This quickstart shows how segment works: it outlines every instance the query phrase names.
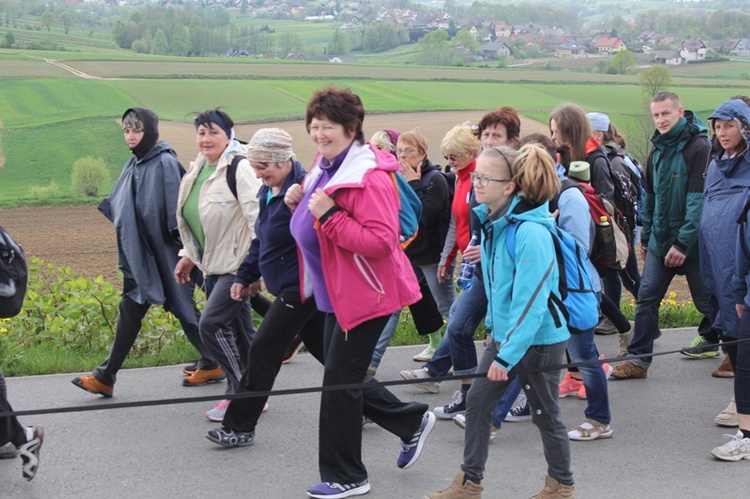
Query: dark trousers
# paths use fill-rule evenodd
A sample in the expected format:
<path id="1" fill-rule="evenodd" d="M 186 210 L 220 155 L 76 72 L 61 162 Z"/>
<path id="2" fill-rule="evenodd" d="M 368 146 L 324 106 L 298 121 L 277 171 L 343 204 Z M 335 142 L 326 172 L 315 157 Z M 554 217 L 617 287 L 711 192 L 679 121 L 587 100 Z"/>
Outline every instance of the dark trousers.
<path id="1" fill-rule="evenodd" d="M 419 427 L 423 416 L 428 408 L 427 404 L 402 402 L 383 386 L 375 385 L 371 388 L 329 391 L 322 391 L 319 424 L 319 465 L 321 480 L 325 482 L 347 483 L 358 482 L 367 478 L 367 471 L 361 458 L 362 438 L 362 418 L 363 414 L 388 431 L 408 442 Z M 376 344 L 388 320 L 389 315 L 369 320 L 344 333 L 333 314 L 328 314 L 325 323 L 324 347 L 325 363 L 323 386 L 376 382 L 372 376 L 366 374 Z"/>
<path id="2" fill-rule="evenodd" d="M 300 335 L 308 351 L 322 364 L 324 363 L 323 350 L 323 333 L 326 314 L 317 310 L 315 300 L 310 299 L 303 303 L 298 293 L 281 293 L 272 303 L 254 337 L 249 349 L 246 370 L 240 382 L 238 393 L 271 390 L 282 364 L 285 352 L 296 334 Z M 233 400 L 229 406 L 223 420 L 223 426 L 237 432 L 253 432 L 268 397 L 255 397 Z"/>
<path id="3" fill-rule="evenodd" d="M 9 416 L 0 418 L 0 447 L 11 441 L 17 448 L 27 442 L 23 427 L 15 416 Z M 0 412 L 13 412 L 12 407 L 7 398 L 7 394 L 5 384 L 5 379 L 0 369 Z"/>
<path id="4" fill-rule="evenodd" d="M 743 313 L 740 322 L 737 339 L 746 341 L 737 345 L 737 354 L 735 366 L 734 391 L 737 408 L 737 413 L 745 415 L 750 415 L 750 309 L 745 305 L 743 308 Z"/>
<path id="5" fill-rule="evenodd" d="M 94 376 L 100 381 L 108 385 L 114 385 L 117 373 L 121 368 L 127 356 L 132 348 L 141 329 L 143 319 L 151 306 L 150 304 L 140 304 L 123 294 L 120 301 L 115 337 L 108 356 L 102 364 L 94 370 Z M 203 344 L 200 338 L 198 324 L 189 321 L 185 318 L 177 317 L 181 324 L 186 336 L 190 342 L 199 352 L 204 360 L 207 356 Z M 211 363 L 208 360 L 204 362 Z"/>

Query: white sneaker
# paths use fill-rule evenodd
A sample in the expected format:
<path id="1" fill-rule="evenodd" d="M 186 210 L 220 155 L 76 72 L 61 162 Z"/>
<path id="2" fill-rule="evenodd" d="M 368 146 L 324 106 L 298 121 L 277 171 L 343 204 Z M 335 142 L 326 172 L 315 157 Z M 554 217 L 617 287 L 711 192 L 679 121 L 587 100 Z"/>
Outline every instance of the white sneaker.
<path id="1" fill-rule="evenodd" d="M 750 460 L 750 438 L 743 437 L 740 430 L 736 435 L 724 435 L 731 439 L 729 442 L 712 450 L 711 454 L 718 459 L 735 462 L 743 459 Z"/>
<path id="2" fill-rule="evenodd" d="M 425 367 L 412 370 L 402 370 L 399 374 L 404 380 L 430 380 L 432 377 Z M 425 381 L 418 383 L 414 383 L 413 386 L 424 390 L 430 393 L 436 394 L 439 393 L 439 382 Z"/>
<path id="3" fill-rule="evenodd" d="M 739 423 L 737 414 L 737 410 L 734 396 L 732 396 L 728 406 L 715 417 L 714 422 L 716 425 L 728 427 L 735 427 L 739 426 Z"/>
<path id="4" fill-rule="evenodd" d="M 466 429 L 466 421 L 465 414 L 460 413 L 453 416 L 453 421 L 456 425 L 462 429 Z M 489 441 L 491 442 L 495 440 L 499 432 L 499 428 L 493 424 L 491 427 L 491 431 Z"/>
<path id="5" fill-rule="evenodd" d="M 413 355 L 413 360 L 419 362 L 426 362 L 432 359 L 437 349 L 427 346 L 422 352 L 414 356 Z"/>

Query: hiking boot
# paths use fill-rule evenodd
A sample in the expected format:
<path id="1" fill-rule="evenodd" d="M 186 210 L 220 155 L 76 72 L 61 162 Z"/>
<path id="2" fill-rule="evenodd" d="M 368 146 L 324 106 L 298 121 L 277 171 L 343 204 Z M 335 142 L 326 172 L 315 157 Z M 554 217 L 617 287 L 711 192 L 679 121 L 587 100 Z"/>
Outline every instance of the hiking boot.
<path id="1" fill-rule="evenodd" d="M 421 368 L 412 370 L 402 370 L 399 374 L 404 380 L 425 380 L 422 382 L 414 383 L 413 386 L 424 390 L 430 393 L 437 394 L 439 391 L 440 386 L 438 382 L 427 381 L 432 378 L 426 366 Z"/>
<path id="2" fill-rule="evenodd" d="M 639 378 L 643 379 L 647 378 L 647 370 L 635 365 L 632 361 L 626 360 L 612 370 L 611 377 L 615 379 L 634 379 Z"/>
<path id="3" fill-rule="evenodd" d="M 0 447 L 0 459 L 11 459 L 16 457 L 18 452 L 15 446 L 12 442 L 9 442 L 4 445 Z"/>
<path id="4" fill-rule="evenodd" d="M 512 408 L 507 414 L 504 419 L 504 421 L 513 422 L 522 422 L 531 421 L 532 417 L 530 411 L 530 407 L 527 400 L 525 395 L 522 395 L 518 404 Z"/>
<path id="5" fill-rule="evenodd" d="M 423 351 L 416 355 L 412 357 L 414 361 L 421 362 L 426 362 L 432 359 L 433 356 L 437 349 L 427 346 Z"/>
<path id="6" fill-rule="evenodd" d="M 697 359 L 706 358 L 714 358 L 720 356 L 718 345 L 711 343 L 699 334 L 691 343 L 689 347 L 680 351 L 680 353 L 689 357 Z"/>
<path id="7" fill-rule="evenodd" d="M 41 446 L 44 440 L 44 430 L 42 425 L 33 425 L 25 428 L 25 434 L 27 442 L 21 445 L 18 450 L 22 460 L 22 475 L 26 480 L 31 481 L 35 476 L 38 469 Z"/>
<path id="8" fill-rule="evenodd" d="M 716 370 L 712 371 L 711 376 L 719 378 L 734 378 L 734 368 L 728 356 L 726 356 L 722 362 Z"/>
<path id="9" fill-rule="evenodd" d="M 716 425 L 728 427 L 735 427 L 739 426 L 739 423 L 737 414 L 737 410 L 734 396 L 732 396 L 728 405 L 725 409 L 718 414 L 714 420 L 714 422 Z"/>
<path id="10" fill-rule="evenodd" d="M 599 323 L 595 328 L 595 334 L 600 335 L 608 335 L 615 334 L 619 332 L 612 322 L 606 317 L 602 317 Z"/>
<path id="11" fill-rule="evenodd" d="M 545 486 L 539 493 L 530 499 L 573 499 L 574 495 L 573 492 L 575 488 L 571 485 L 562 484 L 549 476 L 545 476 Z"/>
<path id="12" fill-rule="evenodd" d="M 208 431 L 206 438 L 215 443 L 224 447 L 231 448 L 236 447 L 251 446 L 254 442 L 254 432 L 236 432 L 230 429 L 221 427 L 223 428 L 213 429 Z"/>
<path id="13" fill-rule="evenodd" d="M 735 462 L 743 459 L 750 460 L 750 438 L 744 437 L 740 431 L 735 435 L 724 435 L 732 440 L 721 446 L 714 448 L 710 453 L 716 458 L 722 460 Z"/>
<path id="14" fill-rule="evenodd" d="M 419 427 L 408 442 L 401 441 L 401 449 L 397 461 L 397 467 L 405 469 L 413 465 L 418 459 L 422 451 L 423 445 L 434 426 L 436 420 L 435 416 L 432 412 L 428 411 L 422 416 L 422 421 Z"/>
<path id="15" fill-rule="evenodd" d="M 323 482 L 312 487 L 307 490 L 308 497 L 317 498 L 340 499 L 348 497 L 367 494 L 370 489 L 369 481 L 366 479 L 360 482 L 341 484 L 333 482 Z"/>
<path id="16" fill-rule="evenodd" d="M 214 369 L 206 370 L 202 369 L 198 369 L 191 375 L 186 376 L 183 380 L 183 386 L 195 386 L 204 385 L 210 383 L 215 383 L 225 379 L 226 377 L 221 367 L 219 366 Z"/>
<path id="17" fill-rule="evenodd" d="M 564 398 L 570 396 L 578 396 L 579 391 L 583 388 L 583 382 L 579 379 L 573 378 L 570 372 L 567 372 L 564 377 L 563 381 L 559 384 L 559 393 L 558 398 Z M 585 391 L 584 393 L 584 399 L 585 397 Z"/>
<path id="18" fill-rule="evenodd" d="M 424 499 L 481 499 L 483 488 L 480 484 L 475 483 L 470 480 L 466 479 L 463 471 L 459 471 L 449 487 L 440 492 L 434 492 L 425 494 Z"/>
<path id="19" fill-rule="evenodd" d="M 219 401 L 215 407 L 205 413 L 205 417 L 209 420 L 215 422 L 222 422 L 224 416 L 231 401 L 232 400 L 224 399 Z"/>
<path id="20" fill-rule="evenodd" d="M 595 420 L 588 418 L 580 425 L 567 433 L 570 440 L 579 441 L 589 441 L 598 439 L 611 438 L 613 431 L 608 423 L 601 423 Z"/>
<path id="21" fill-rule="evenodd" d="M 74 385 L 93 394 L 101 395 L 105 398 L 111 398 L 113 394 L 114 385 L 107 385 L 100 381 L 93 375 L 88 375 L 90 376 L 76 377 L 71 381 Z"/>
<path id="22" fill-rule="evenodd" d="M 624 357 L 628 355 L 628 351 L 627 348 L 632 339 L 633 335 L 633 330 L 631 326 L 631 330 L 625 333 L 619 333 L 619 346 L 617 354 L 618 357 Z"/>
<path id="23" fill-rule="evenodd" d="M 438 418 L 443 419 L 451 419 L 454 415 L 465 412 L 466 408 L 466 392 L 459 390 L 453 393 L 452 403 L 442 406 L 436 407 L 433 411 Z"/>
<path id="24" fill-rule="evenodd" d="M 296 335 L 293 339 L 286 351 L 282 360 L 282 364 L 286 364 L 292 361 L 296 355 L 304 345 L 304 344 L 300 335 Z"/>

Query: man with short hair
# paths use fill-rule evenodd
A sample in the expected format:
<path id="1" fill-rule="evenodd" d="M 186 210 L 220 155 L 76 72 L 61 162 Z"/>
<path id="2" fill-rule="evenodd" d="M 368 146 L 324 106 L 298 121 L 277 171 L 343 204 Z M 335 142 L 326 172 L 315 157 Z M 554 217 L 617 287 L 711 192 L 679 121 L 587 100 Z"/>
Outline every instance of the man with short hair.
<path id="1" fill-rule="evenodd" d="M 675 275 L 685 275 L 695 306 L 704 316 L 698 329 L 700 334 L 708 333 L 711 328 L 709 297 L 701 276 L 698 255 L 698 236 L 705 171 L 711 147 L 707 135 L 707 127 L 693 112 L 684 110 L 677 95 L 671 92 L 659 92 L 652 98 L 650 107 L 656 130 L 652 139 L 653 147 L 647 161 L 645 176 L 645 193 L 642 218 L 641 255 L 645 262 L 636 307 L 634 335 L 627 352 L 633 356 L 653 353 L 653 342 L 659 334 L 658 315 L 660 303 Z M 616 379 L 646 378 L 652 358 L 644 357 L 625 361 L 615 368 L 611 376 Z"/>

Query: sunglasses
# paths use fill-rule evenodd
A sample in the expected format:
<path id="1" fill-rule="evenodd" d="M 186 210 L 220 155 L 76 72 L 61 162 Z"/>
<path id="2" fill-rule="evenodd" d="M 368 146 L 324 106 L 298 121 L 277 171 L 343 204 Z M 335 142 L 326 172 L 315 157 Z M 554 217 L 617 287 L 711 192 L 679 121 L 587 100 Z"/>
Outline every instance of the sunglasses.
<path id="1" fill-rule="evenodd" d="M 456 154 L 444 156 L 444 159 L 451 162 L 455 162 L 458 159 L 464 156 L 464 153 L 458 153 L 460 154 Z"/>

